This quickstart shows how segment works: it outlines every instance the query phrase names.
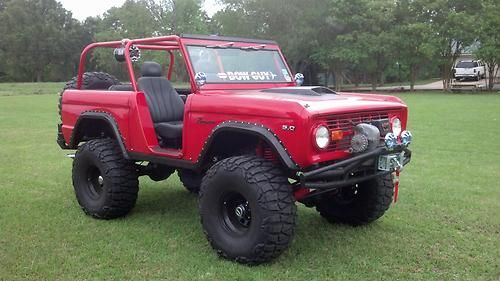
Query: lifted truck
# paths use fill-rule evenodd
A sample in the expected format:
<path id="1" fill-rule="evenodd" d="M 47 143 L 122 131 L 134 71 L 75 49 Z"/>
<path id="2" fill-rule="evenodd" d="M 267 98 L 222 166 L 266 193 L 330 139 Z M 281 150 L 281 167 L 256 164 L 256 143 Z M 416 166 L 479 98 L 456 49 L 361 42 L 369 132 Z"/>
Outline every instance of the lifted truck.
<path id="1" fill-rule="evenodd" d="M 399 98 L 390 96 L 336 93 L 325 87 L 301 87 L 304 77 L 300 73 L 293 75 L 277 43 L 272 41 L 212 36 L 182 35 L 89 44 L 81 54 L 78 76 L 67 83 L 60 100 L 61 123 L 58 127 L 57 141 L 61 148 L 75 150 L 72 174 L 73 184 L 78 202 L 85 213 L 96 218 L 111 219 L 126 215 L 134 207 L 138 192 L 138 177 L 146 175 L 156 181 L 165 180 L 176 170 L 185 188 L 194 193 L 199 193 L 199 210 L 202 226 L 209 242 L 221 257 L 243 263 L 256 264 L 270 261 L 280 255 L 291 243 L 296 223 L 296 201 L 315 208 L 327 221 L 356 225 L 368 224 L 380 218 L 397 196 L 399 172 L 410 160 L 411 152 L 407 149 L 413 136 L 406 130 L 408 108 Z M 122 83 L 113 76 L 102 72 L 84 72 L 88 53 L 95 48 L 113 48 L 115 59 L 124 64 L 128 72 L 130 83 Z M 175 89 L 170 82 L 175 58 L 181 58 L 191 79 L 189 89 Z M 141 49 L 164 52 L 169 61 L 168 67 L 152 62 L 140 62 Z M 141 74 L 136 76 L 133 64 L 140 64 Z"/>

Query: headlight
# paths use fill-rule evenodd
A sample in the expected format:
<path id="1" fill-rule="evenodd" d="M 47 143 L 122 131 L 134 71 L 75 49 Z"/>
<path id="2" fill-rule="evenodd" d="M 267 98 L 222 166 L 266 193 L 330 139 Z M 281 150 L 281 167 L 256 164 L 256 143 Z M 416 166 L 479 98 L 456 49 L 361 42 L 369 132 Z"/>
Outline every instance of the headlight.
<path id="1" fill-rule="evenodd" d="M 396 117 L 395 117 L 391 120 L 392 132 L 396 137 L 400 135 L 402 128 L 400 119 Z"/>
<path id="2" fill-rule="evenodd" d="M 317 127 L 314 134 L 315 139 L 317 147 L 321 149 L 322 149 L 326 148 L 329 144 L 330 142 L 330 138 L 328 129 L 326 126 L 320 125 L 322 126 Z"/>

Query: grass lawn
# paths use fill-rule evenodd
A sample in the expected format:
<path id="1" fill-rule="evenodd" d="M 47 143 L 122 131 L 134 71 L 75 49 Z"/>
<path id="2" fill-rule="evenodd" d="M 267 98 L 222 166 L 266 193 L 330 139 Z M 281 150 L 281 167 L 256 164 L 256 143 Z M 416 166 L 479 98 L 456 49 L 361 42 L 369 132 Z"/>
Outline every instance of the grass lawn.
<path id="1" fill-rule="evenodd" d="M 29 95 L 55 94 L 60 92 L 64 85 L 64 82 L 51 82 L 47 83 L 0 83 L 0 96 L 8 96 Z"/>
<path id="2" fill-rule="evenodd" d="M 71 161 L 56 144 L 57 92 L 60 84 L 0 84 L 0 280 L 134 280 L 149 279 L 186 280 L 500 280 L 500 140 L 500 94 L 451 94 L 429 93 L 400 94 L 410 107 L 410 127 L 414 134 L 414 160 L 403 173 L 399 201 L 383 218 L 368 226 L 356 228 L 329 224 L 312 209 L 300 206 L 296 236 L 289 250 L 273 263 L 255 267 L 249 267 L 219 259 L 206 241 L 199 222 L 196 197 L 185 191 L 176 176 L 164 182 L 154 182 L 141 177 L 139 199 L 133 212 L 124 219 L 101 221 L 85 216 L 79 208 L 72 190 L 71 177 Z M 23 95 L 38 93 L 38 87 L 49 94 Z"/>
<path id="3" fill-rule="evenodd" d="M 408 86 L 410 85 L 410 81 L 401 81 L 403 82 L 398 82 L 384 83 L 384 85 L 377 85 L 377 87 L 401 86 Z M 373 85 L 370 83 L 361 83 L 357 86 L 354 84 L 346 84 L 342 85 L 343 90 L 344 89 L 355 88 L 366 87 L 370 87 Z M 440 79 L 425 79 L 423 80 L 419 80 L 415 81 L 415 85 L 423 85 L 432 83 L 438 81 L 442 80 Z M 334 86 L 330 86 L 330 87 L 335 88 Z"/>

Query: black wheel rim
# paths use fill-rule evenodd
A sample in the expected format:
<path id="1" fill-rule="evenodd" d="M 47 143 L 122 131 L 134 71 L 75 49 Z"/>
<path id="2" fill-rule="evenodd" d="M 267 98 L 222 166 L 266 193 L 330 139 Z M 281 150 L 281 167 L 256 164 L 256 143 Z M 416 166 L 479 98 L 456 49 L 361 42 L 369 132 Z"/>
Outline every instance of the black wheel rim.
<path id="1" fill-rule="evenodd" d="M 93 199 L 98 199 L 101 195 L 103 193 L 104 187 L 104 179 L 101 174 L 98 168 L 93 166 L 88 168 L 87 177 L 88 195 Z"/>
<path id="2" fill-rule="evenodd" d="M 231 192 L 226 194 L 221 197 L 221 209 L 220 213 L 221 217 L 221 221 L 225 228 L 231 232 L 237 233 L 241 234 L 246 232 L 249 228 L 251 224 L 252 219 L 250 206 L 247 200 L 244 196 L 239 193 Z"/>

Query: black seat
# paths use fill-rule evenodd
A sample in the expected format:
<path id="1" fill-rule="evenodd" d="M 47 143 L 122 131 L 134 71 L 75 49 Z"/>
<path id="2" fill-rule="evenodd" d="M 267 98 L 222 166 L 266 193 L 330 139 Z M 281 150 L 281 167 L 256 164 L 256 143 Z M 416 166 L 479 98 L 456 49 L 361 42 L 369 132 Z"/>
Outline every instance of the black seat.
<path id="1" fill-rule="evenodd" d="M 184 106 L 184 102 L 172 86 L 170 82 L 162 75 L 161 66 L 155 62 L 145 62 L 141 68 L 141 73 L 142 77 L 138 79 L 138 88 L 145 93 L 148 105 L 154 125 L 155 131 L 162 141 L 169 143 L 179 144 L 178 140 L 182 137 L 183 122 Z"/>

